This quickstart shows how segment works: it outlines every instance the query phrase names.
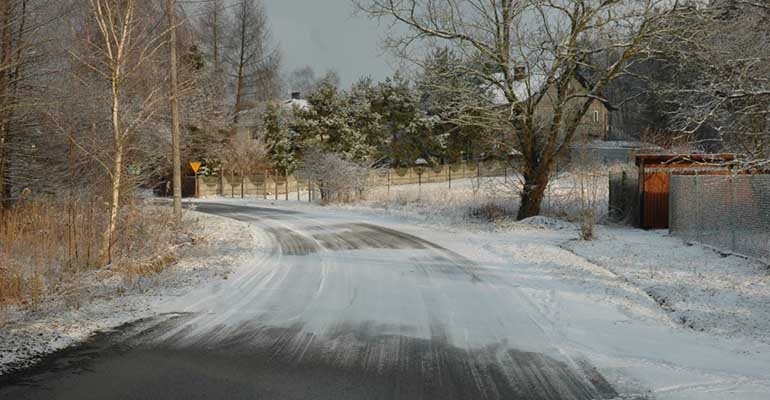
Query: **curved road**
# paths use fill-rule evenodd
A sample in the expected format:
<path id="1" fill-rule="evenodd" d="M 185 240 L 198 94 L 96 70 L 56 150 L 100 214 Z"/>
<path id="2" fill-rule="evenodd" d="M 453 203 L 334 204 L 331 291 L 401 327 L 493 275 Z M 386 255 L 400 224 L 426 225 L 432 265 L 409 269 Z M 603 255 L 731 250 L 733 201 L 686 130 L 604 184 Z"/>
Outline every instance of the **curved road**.
<path id="1" fill-rule="evenodd" d="M 0 399 L 195 399 L 199 398 L 258 399 L 612 399 L 618 394 L 586 360 L 559 347 L 546 318 L 517 287 L 515 275 L 504 268 L 489 268 L 420 236 L 319 211 L 311 213 L 228 204 L 201 203 L 196 210 L 258 224 L 264 231 L 266 247 L 256 252 L 252 262 L 218 285 L 199 290 L 166 306 L 167 313 L 157 319 L 140 321 L 111 335 L 103 335 L 82 346 L 61 352 L 37 367 L 0 380 Z"/>

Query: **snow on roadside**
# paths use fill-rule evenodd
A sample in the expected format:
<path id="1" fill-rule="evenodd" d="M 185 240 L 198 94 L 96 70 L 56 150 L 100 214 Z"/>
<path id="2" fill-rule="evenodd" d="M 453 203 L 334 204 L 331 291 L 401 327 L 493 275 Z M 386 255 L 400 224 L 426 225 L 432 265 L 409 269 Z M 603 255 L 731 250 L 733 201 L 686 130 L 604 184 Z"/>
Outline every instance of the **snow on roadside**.
<path id="1" fill-rule="evenodd" d="M 81 275 L 77 294 L 57 301 L 45 301 L 35 310 L 12 310 L 0 316 L 0 375 L 13 369 L 30 365 L 45 355 L 83 341 L 98 331 L 109 330 L 133 321 L 158 315 L 159 305 L 170 297 L 181 296 L 193 288 L 215 279 L 227 279 L 228 275 L 249 258 L 253 250 L 263 245 L 262 235 L 254 225 L 217 216 L 191 211 L 185 211 L 185 220 L 194 226 L 196 231 L 194 237 L 181 237 L 179 248 L 179 261 L 159 274 L 151 276 L 133 277 L 107 270 L 90 271 Z"/>
<path id="2" fill-rule="evenodd" d="M 613 272 L 642 289 L 667 311 L 674 321 L 690 329 L 738 339 L 748 338 L 770 344 L 770 277 L 767 266 L 757 261 L 730 255 L 726 256 L 705 246 L 688 243 L 663 231 L 648 231 L 618 227 L 602 227 L 598 228 L 598 238 L 593 241 L 567 241 L 563 247 Z"/>

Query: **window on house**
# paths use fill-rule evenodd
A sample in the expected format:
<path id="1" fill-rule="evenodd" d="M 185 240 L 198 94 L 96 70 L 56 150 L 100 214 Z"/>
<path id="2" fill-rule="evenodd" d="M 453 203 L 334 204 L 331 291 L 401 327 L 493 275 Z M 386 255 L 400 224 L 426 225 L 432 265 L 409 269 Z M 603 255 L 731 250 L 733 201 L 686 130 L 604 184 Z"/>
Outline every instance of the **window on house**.
<path id="1" fill-rule="evenodd" d="M 599 111 L 594 111 L 593 118 L 595 123 L 599 123 L 600 122 L 599 117 Z"/>

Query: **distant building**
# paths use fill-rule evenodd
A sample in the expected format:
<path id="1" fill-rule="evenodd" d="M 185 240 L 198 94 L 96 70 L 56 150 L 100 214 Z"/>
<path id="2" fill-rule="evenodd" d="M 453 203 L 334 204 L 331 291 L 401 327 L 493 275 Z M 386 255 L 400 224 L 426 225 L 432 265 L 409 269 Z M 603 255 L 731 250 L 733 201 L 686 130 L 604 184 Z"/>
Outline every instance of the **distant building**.
<path id="1" fill-rule="evenodd" d="M 292 92 L 290 98 L 285 100 L 273 100 L 258 103 L 249 108 L 243 110 L 239 113 L 236 125 L 236 135 L 242 139 L 247 137 L 256 138 L 264 124 L 264 116 L 269 105 L 278 105 L 282 110 L 284 114 L 287 118 L 293 118 L 294 110 L 306 110 L 310 108 L 310 104 L 307 100 L 303 99 L 300 92 Z"/>
<path id="2" fill-rule="evenodd" d="M 556 88 L 551 85 L 544 94 L 546 75 L 542 73 L 528 73 L 524 67 L 516 68 L 514 75 L 513 93 L 519 101 L 526 101 L 530 99 L 538 99 L 535 110 L 535 118 L 545 124 L 549 122 L 553 114 L 553 110 L 558 99 Z M 575 142 L 583 141 L 606 140 L 610 129 L 609 122 L 611 107 L 608 103 L 597 100 L 591 103 L 589 109 L 583 117 L 576 133 Z M 588 93 L 585 79 L 577 74 L 569 84 L 567 90 L 569 95 Z M 502 106 L 510 104 L 504 93 L 496 85 L 490 88 L 494 103 Z M 575 110 L 584 98 L 576 98 L 567 102 L 567 111 Z M 502 74 L 498 74 L 498 79 L 503 80 Z"/>

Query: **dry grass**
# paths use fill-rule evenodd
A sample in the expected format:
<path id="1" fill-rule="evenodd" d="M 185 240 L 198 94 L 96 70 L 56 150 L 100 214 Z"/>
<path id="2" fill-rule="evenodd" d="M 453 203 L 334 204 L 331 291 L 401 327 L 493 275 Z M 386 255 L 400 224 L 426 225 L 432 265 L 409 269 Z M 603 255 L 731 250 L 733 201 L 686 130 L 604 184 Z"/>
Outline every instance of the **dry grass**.
<path id="1" fill-rule="evenodd" d="M 0 311 L 10 306 L 34 308 L 47 298 L 61 296 L 78 291 L 77 286 L 81 274 L 107 267 L 111 271 L 129 276 L 136 276 L 157 273 L 176 259 L 175 253 L 170 250 L 178 238 L 179 227 L 174 226 L 169 210 L 157 207 L 143 206 L 131 201 L 121 212 L 122 228 L 113 244 L 113 265 L 104 266 L 99 251 L 102 247 L 102 236 L 107 216 L 104 203 L 94 200 L 80 199 L 68 201 L 53 198 L 22 202 L 5 211 L 0 218 Z"/>

